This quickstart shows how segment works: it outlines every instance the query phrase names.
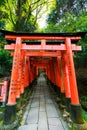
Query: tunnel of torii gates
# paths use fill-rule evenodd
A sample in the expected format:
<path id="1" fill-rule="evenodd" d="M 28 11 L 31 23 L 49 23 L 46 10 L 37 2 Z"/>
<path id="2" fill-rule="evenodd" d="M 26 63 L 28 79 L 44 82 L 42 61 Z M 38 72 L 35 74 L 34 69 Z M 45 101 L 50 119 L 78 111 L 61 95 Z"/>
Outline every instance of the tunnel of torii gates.
<path id="1" fill-rule="evenodd" d="M 8 43 L 3 49 L 11 51 L 11 55 L 13 56 L 13 63 L 12 68 L 10 85 L 9 90 L 8 101 L 6 106 L 5 115 L 5 123 L 8 124 L 15 121 L 16 115 L 16 102 L 24 92 L 26 87 L 30 85 L 34 80 L 37 75 L 39 74 L 38 71 L 40 69 L 44 70 L 48 78 L 51 83 L 57 87 L 62 95 L 65 95 L 66 103 L 67 101 L 68 106 L 67 106 L 70 112 L 72 120 L 77 123 L 83 123 L 83 120 L 81 112 L 81 106 L 79 100 L 77 86 L 75 72 L 73 57 L 74 56 L 74 52 L 79 51 L 81 51 L 81 46 L 76 45 L 77 41 L 79 41 L 85 34 L 80 32 L 78 33 L 53 33 L 49 34 L 37 33 L 20 33 L 4 31 L 3 32 Z"/>

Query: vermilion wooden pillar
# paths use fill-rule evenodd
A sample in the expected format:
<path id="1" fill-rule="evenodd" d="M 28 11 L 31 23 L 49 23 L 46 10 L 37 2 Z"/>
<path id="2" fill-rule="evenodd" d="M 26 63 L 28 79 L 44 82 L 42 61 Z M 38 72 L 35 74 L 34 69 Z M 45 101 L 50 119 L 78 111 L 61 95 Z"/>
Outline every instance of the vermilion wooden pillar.
<path id="1" fill-rule="evenodd" d="M 21 65 L 22 69 L 22 73 L 21 77 L 22 75 L 21 80 L 21 94 L 25 93 L 24 92 L 25 84 L 24 74 L 25 70 L 25 53 L 26 52 L 22 51 L 21 59 L 22 61 Z"/>
<path id="2" fill-rule="evenodd" d="M 35 77 L 34 72 L 34 66 L 32 66 L 32 79 L 31 83 L 33 81 Z"/>
<path id="3" fill-rule="evenodd" d="M 8 101 L 8 105 L 12 105 L 16 104 L 16 93 L 18 85 L 18 69 L 19 63 L 18 65 L 19 57 L 19 52 L 18 54 L 19 50 L 19 44 L 21 43 L 21 39 L 22 38 L 18 37 L 16 39 L 15 52 L 14 50 L 13 64 L 12 69 L 11 80 L 9 94 Z"/>
<path id="4" fill-rule="evenodd" d="M 61 73 L 60 64 L 60 58 L 62 57 L 57 57 L 57 66 L 58 70 L 57 68 L 58 72 L 58 85 L 60 88 L 61 91 L 62 82 L 61 79 L 62 81 L 61 77 Z"/>
<path id="5" fill-rule="evenodd" d="M 24 74 L 25 82 L 25 86 L 26 88 L 29 84 L 29 65 L 28 61 L 29 59 L 26 55 L 25 58 L 25 70 Z"/>
<path id="6" fill-rule="evenodd" d="M 70 38 L 66 38 L 65 43 L 66 47 L 66 51 L 68 62 L 68 66 L 69 74 L 70 84 L 71 98 L 71 116 L 74 122 L 79 123 L 83 123 L 83 119 L 81 111 L 81 106 L 79 102 L 78 91 L 77 90 L 77 86 L 75 72 L 74 63 L 73 59 L 73 55 L 71 45 L 71 39 Z"/>
<path id="7" fill-rule="evenodd" d="M 36 75 L 39 75 L 38 70 L 39 69 L 37 65 L 36 70 Z"/>
<path id="8" fill-rule="evenodd" d="M 31 84 L 34 78 L 33 73 L 33 66 L 29 63 L 30 64 L 29 67 L 30 79 L 29 77 L 30 80 L 30 82 Z"/>
<path id="9" fill-rule="evenodd" d="M 22 73 L 23 69 L 22 71 L 23 67 L 23 52 L 21 50 L 19 62 L 18 75 L 18 86 L 19 90 L 17 96 L 18 99 L 23 92 L 22 91 L 23 84 L 22 86 L 22 84 L 23 80 L 22 82 Z M 18 95 L 19 95 L 19 96 L 18 97 Z"/>
<path id="10" fill-rule="evenodd" d="M 16 98 L 19 99 L 20 98 L 21 90 L 21 76 L 22 72 L 21 63 L 21 57 L 22 51 L 21 50 L 22 46 L 22 42 L 20 38 L 20 41 L 18 45 L 18 62 L 17 60 L 18 64 L 18 83 L 16 93 Z"/>
<path id="11" fill-rule="evenodd" d="M 50 63 L 48 63 L 47 67 L 46 71 L 47 69 L 47 75 L 49 80 L 51 80 L 51 72 Z"/>
<path id="12" fill-rule="evenodd" d="M 36 66 L 34 66 L 34 79 L 36 76 Z"/>
<path id="13" fill-rule="evenodd" d="M 50 81 L 51 79 L 51 70 L 50 61 L 47 66 L 47 76 Z"/>
<path id="14" fill-rule="evenodd" d="M 55 73 L 56 86 L 59 87 L 58 80 L 58 67 L 57 60 L 57 56 L 54 61 Z"/>
<path id="15" fill-rule="evenodd" d="M 30 57 L 26 58 L 28 59 L 28 63 L 27 65 L 28 69 L 27 67 L 28 71 L 28 86 L 30 83 Z"/>
<path id="16" fill-rule="evenodd" d="M 16 115 L 16 101 L 17 95 L 16 94 L 18 93 L 16 93 L 18 89 L 18 77 L 19 79 L 18 75 L 19 61 L 19 50 L 21 42 L 21 38 L 19 37 L 16 38 L 16 43 L 15 48 L 13 60 L 12 71 L 11 78 L 10 87 L 8 99 L 8 104 L 6 106 L 4 119 L 4 123 L 6 124 L 10 124 L 10 123 L 15 121 Z"/>
<path id="17" fill-rule="evenodd" d="M 65 93 L 66 103 L 68 112 L 70 109 L 71 97 L 70 86 L 69 73 L 67 59 L 68 61 L 67 56 L 65 52 L 62 52 L 62 65 L 64 77 L 64 81 Z"/>
<path id="18" fill-rule="evenodd" d="M 73 59 L 73 55 L 71 47 L 71 42 L 70 38 L 66 38 L 66 41 L 65 41 L 67 52 L 66 50 L 68 61 L 69 75 L 71 87 L 70 86 L 71 94 L 71 103 L 73 104 L 77 104 L 75 105 L 79 104 L 79 100 L 77 88 L 76 78 L 75 73 L 74 64 Z"/>
<path id="19" fill-rule="evenodd" d="M 62 103 L 63 104 L 65 105 L 65 89 L 64 76 L 63 66 L 63 62 L 62 55 L 59 59 L 59 64 L 58 62 L 59 66 L 58 64 L 59 68 L 59 72 L 60 84 L 60 93 L 61 91 L 60 95 Z"/>
<path id="20" fill-rule="evenodd" d="M 49 65 L 50 77 L 51 82 L 53 82 L 52 79 L 53 81 L 52 77 L 52 74 L 51 69 L 52 71 L 51 64 L 49 64 Z"/>
<path id="21" fill-rule="evenodd" d="M 60 84 L 59 83 L 60 79 L 59 75 L 61 75 L 59 73 L 60 71 L 58 67 L 58 61 L 59 63 L 58 58 L 57 56 L 55 59 L 55 71 L 56 77 L 55 75 L 56 81 L 56 86 L 54 87 L 57 87 L 56 90 L 58 94 L 59 98 L 61 93 L 60 88 Z"/>
<path id="22" fill-rule="evenodd" d="M 53 77 L 53 82 L 55 86 L 56 83 L 55 75 L 57 75 L 55 74 L 55 66 L 54 66 L 54 60 L 52 59 L 51 64 L 52 64 L 52 71 L 51 71 L 53 74 L 52 74 L 53 76 L 52 76 Z M 53 71 L 53 72 L 52 71 Z"/>
<path id="23" fill-rule="evenodd" d="M 61 61 L 61 57 L 57 57 L 58 70 L 58 83 L 60 88 L 60 92 L 63 93 L 64 93 L 64 89 L 62 85 L 62 79 L 61 68 L 62 70 Z"/>
<path id="24" fill-rule="evenodd" d="M 57 75 L 56 64 L 56 60 L 57 59 L 53 58 L 53 66 L 54 78 L 54 84 L 57 85 Z"/>
<path id="25" fill-rule="evenodd" d="M 49 80 L 50 78 L 50 70 L 49 61 L 48 64 L 44 65 L 45 67 L 44 66 L 44 71 L 48 78 Z"/>
<path id="26" fill-rule="evenodd" d="M 63 61 L 63 66 L 64 76 L 65 88 L 65 92 L 66 98 L 71 98 L 70 86 L 69 73 L 67 61 L 68 60 L 67 57 L 66 53 L 63 53 L 62 57 Z"/>
<path id="27" fill-rule="evenodd" d="M 56 77 L 55 75 L 56 81 L 56 86 L 58 87 L 59 86 L 58 81 L 58 70 L 57 61 L 57 57 L 55 60 L 55 71 Z"/>
<path id="28" fill-rule="evenodd" d="M 51 74 L 50 72 L 51 78 L 52 83 L 54 83 L 54 73 L 53 68 L 54 70 L 53 65 L 53 61 L 51 59 L 50 64 L 50 70 Z"/>

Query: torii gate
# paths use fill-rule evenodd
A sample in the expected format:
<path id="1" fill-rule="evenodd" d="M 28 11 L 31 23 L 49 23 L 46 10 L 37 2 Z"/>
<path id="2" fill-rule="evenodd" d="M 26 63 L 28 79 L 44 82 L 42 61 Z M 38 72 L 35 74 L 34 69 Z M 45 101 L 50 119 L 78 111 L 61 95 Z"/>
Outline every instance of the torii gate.
<path id="1" fill-rule="evenodd" d="M 65 94 L 66 102 L 68 102 L 71 107 L 71 116 L 73 121 L 79 123 L 83 123 L 81 112 L 81 106 L 79 100 L 76 80 L 75 71 L 73 59 L 74 51 L 81 51 L 81 46 L 78 46 L 74 43 L 81 39 L 81 35 L 78 33 L 68 33 L 48 34 L 40 34 L 18 33 L 13 33 L 9 32 L 11 33 L 5 34 L 5 38 L 8 40 L 13 40 L 16 42 L 9 45 L 5 45 L 4 49 L 7 50 L 13 50 L 12 54 L 10 55 L 14 56 L 13 61 L 12 71 L 11 78 L 9 94 L 7 106 L 6 111 L 6 115 L 10 114 L 9 119 L 10 120 L 5 119 L 5 123 L 10 123 L 14 121 L 15 119 L 15 112 L 13 112 L 15 109 L 17 99 L 19 99 L 21 94 L 24 93 L 25 87 L 27 87 L 34 79 L 38 73 L 38 71 L 37 73 L 38 68 L 44 68 L 49 79 L 55 85 L 60 89 L 60 94 Z M 28 41 L 26 45 L 26 40 L 28 40 Z M 7 110 L 10 109 L 10 111 Z M 13 119 L 11 118 L 14 117 Z"/>

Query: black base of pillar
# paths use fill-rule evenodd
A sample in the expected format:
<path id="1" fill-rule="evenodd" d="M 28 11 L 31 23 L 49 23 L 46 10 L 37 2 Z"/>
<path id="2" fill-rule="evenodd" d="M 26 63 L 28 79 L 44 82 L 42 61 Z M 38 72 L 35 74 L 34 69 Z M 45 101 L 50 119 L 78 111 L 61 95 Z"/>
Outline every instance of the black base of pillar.
<path id="1" fill-rule="evenodd" d="M 71 116 L 72 121 L 78 124 L 83 124 L 84 122 L 82 115 L 82 109 L 80 104 L 76 105 L 70 104 Z"/>
<path id="2" fill-rule="evenodd" d="M 61 103 L 64 105 L 66 105 L 65 97 L 65 93 L 60 93 Z"/>
<path id="3" fill-rule="evenodd" d="M 57 94 L 60 95 L 60 87 L 59 86 L 55 86 L 57 87 Z"/>
<path id="4" fill-rule="evenodd" d="M 14 105 L 6 105 L 4 119 L 4 124 L 7 125 L 14 122 L 16 118 L 16 104 Z"/>
<path id="5" fill-rule="evenodd" d="M 57 90 L 58 87 L 57 86 L 53 84 L 53 88 L 56 93 L 57 93 L 58 89 Z"/>
<path id="6" fill-rule="evenodd" d="M 65 98 L 66 104 L 66 111 L 70 112 L 70 108 L 71 98 Z"/>
<path id="7" fill-rule="evenodd" d="M 18 98 L 17 97 L 16 102 L 19 102 L 20 98 Z"/>
<path id="8" fill-rule="evenodd" d="M 60 99 L 61 97 L 61 91 L 59 86 L 56 86 L 56 94 L 57 94 Z"/>

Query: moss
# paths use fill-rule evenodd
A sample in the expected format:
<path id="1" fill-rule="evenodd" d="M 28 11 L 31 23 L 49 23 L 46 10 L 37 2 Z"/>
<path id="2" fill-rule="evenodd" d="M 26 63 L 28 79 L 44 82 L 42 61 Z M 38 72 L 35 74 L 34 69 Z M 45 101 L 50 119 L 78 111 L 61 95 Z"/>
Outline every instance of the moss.
<path id="1" fill-rule="evenodd" d="M 25 90 L 23 94 L 21 95 L 19 99 L 17 99 L 16 110 L 16 118 L 17 118 L 19 123 L 17 124 L 19 125 L 15 127 L 18 127 L 13 129 L 16 130 L 18 129 L 16 128 L 20 127 L 18 126 L 21 125 L 22 118 L 25 111 L 28 103 L 29 103 L 29 99 L 33 91 L 33 86 L 28 86 L 30 87 L 25 88 Z M 1 105 L 3 104 L 0 104 L 0 124 L 0 128 L 4 127 L 4 119 L 5 107 L 2 107 Z"/>
<path id="2" fill-rule="evenodd" d="M 83 110 L 82 112 L 83 118 L 87 123 L 87 112 Z"/>
<path id="3" fill-rule="evenodd" d="M 2 126 L 3 125 L 4 115 L 5 108 L 4 107 L 0 107 L 0 126 Z"/>

